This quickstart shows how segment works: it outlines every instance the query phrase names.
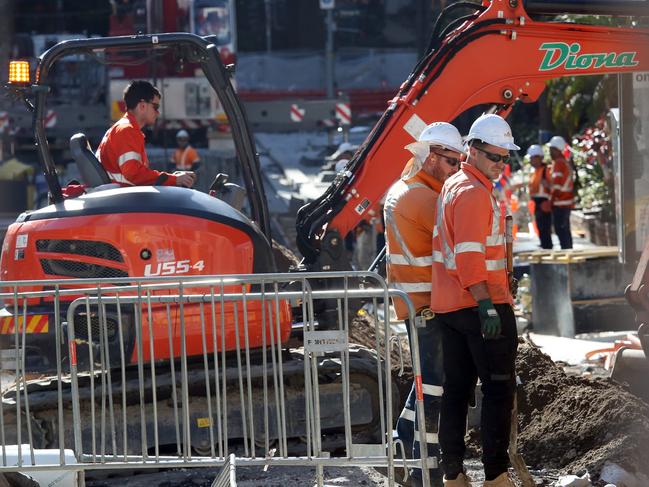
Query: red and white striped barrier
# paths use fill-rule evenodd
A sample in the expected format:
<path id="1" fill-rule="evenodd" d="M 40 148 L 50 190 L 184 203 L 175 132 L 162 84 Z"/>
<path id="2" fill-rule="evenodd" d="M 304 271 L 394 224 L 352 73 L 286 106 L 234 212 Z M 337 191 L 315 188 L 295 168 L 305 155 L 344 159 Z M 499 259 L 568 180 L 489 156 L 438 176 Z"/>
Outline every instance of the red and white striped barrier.
<path id="1" fill-rule="evenodd" d="M 335 114 L 336 118 L 338 119 L 341 124 L 351 124 L 352 115 L 351 110 L 349 103 L 336 103 Z"/>
<path id="2" fill-rule="evenodd" d="M 56 126 L 57 122 L 57 118 L 56 113 L 52 110 L 48 110 L 45 117 L 44 122 L 45 129 L 46 128 L 52 128 Z"/>
<path id="3" fill-rule="evenodd" d="M 0 112 L 0 134 L 4 133 L 9 127 L 9 116 L 8 112 L 2 111 L 4 112 Z"/>
<path id="4" fill-rule="evenodd" d="M 292 104 L 290 108 L 290 117 L 291 121 L 296 122 L 302 122 L 304 118 L 305 113 L 305 109 L 301 108 L 296 104 Z"/>

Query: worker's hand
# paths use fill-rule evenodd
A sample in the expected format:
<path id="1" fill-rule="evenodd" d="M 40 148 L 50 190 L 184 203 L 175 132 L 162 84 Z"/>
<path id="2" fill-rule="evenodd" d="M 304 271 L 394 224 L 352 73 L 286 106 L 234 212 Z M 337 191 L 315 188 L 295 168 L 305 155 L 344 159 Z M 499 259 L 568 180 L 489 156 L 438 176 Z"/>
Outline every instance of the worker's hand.
<path id="1" fill-rule="evenodd" d="M 500 318 L 490 298 L 486 298 L 478 301 L 478 308 L 481 325 L 482 334 L 485 340 L 499 338 L 501 332 L 502 326 Z"/>
<path id="2" fill-rule="evenodd" d="M 552 210 L 552 204 L 550 200 L 544 200 L 541 204 L 540 206 L 541 210 L 545 213 L 550 213 Z"/>
<path id="3" fill-rule="evenodd" d="M 509 275 L 509 286 L 510 292 L 513 298 L 516 298 L 519 284 L 518 279 L 516 279 L 513 275 Z"/>
<path id="4" fill-rule="evenodd" d="M 193 186 L 195 179 L 195 173 L 190 171 L 177 171 L 173 173 L 176 178 L 176 185 L 189 188 Z"/>

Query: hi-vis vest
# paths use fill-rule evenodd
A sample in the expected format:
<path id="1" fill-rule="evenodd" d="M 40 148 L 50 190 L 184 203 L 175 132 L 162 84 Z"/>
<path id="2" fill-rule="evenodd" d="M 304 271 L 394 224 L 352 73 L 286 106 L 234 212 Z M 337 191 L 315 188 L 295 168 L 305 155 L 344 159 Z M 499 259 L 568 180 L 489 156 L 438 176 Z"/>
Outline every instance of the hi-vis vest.
<path id="1" fill-rule="evenodd" d="M 487 285 L 490 297 L 494 303 L 512 303 L 508 283 L 506 267 L 506 254 L 504 236 L 504 216 L 494 195 L 492 182 L 473 166 L 463 163 L 460 171 L 446 181 L 437 203 L 437 222 L 433 234 L 433 263 L 431 271 L 432 288 L 436 291 L 431 293 L 431 310 L 439 314 L 477 306 L 476 302 L 469 291 L 469 287 L 484 281 Z"/>
<path id="2" fill-rule="evenodd" d="M 435 220 L 435 207 L 437 198 L 441 189 L 441 183 L 423 171 L 419 171 L 413 178 L 396 182 L 387 193 L 384 208 L 388 282 L 390 287 L 402 290 L 408 294 L 416 310 L 429 305 L 431 291 L 432 237 Z M 407 318 L 407 308 L 401 299 L 394 299 L 394 305 L 398 319 Z"/>
<path id="3" fill-rule="evenodd" d="M 552 191 L 551 198 L 553 207 L 574 208 L 574 186 L 572 169 L 566 160 L 562 157 L 553 161 L 551 171 Z"/>
<path id="4" fill-rule="evenodd" d="M 535 168 L 528 185 L 530 197 L 535 198 L 543 198 L 550 199 L 550 192 L 546 186 L 550 186 L 550 181 L 549 168 L 545 165 L 540 166 L 542 167 Z"/>

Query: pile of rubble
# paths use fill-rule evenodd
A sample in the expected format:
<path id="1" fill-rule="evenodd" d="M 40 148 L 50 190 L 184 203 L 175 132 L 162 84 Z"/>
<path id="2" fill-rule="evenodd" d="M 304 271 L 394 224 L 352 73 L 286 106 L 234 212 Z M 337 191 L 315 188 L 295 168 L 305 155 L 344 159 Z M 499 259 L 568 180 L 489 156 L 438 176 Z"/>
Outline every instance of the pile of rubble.
<path id="1" fill-rule="evenodd" d="M 522 383 L 518 395 L 519 421 L 519 448 L 528 464 L 537 468 L 558 469 L 566 473 L 576 473 L 587 469 L 593 479 L 599 479 L 603 466 L 615 464 L 637 476 L 649 475 L 649 405 L 609 380 L 567 375 L 551 358 L 529 344 L 522 344 L 519 349 L 517 371 Z"/>

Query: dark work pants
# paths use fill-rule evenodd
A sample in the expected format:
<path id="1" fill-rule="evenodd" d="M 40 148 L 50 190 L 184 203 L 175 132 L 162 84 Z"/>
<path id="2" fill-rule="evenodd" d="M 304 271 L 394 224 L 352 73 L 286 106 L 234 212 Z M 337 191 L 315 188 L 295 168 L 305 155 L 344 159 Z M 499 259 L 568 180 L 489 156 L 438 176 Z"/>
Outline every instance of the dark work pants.
<path id="1" fill-rule="evenodd" d="M 417 328 L 419 345 L 420 362 L 424 395 L 425 427 L 427 438 L 427 458 L 435 457 L 439 460 L 438 425 L 443 379 L 442 342 L 441 324 L 435 319 L 427 320 L 425 328 Z M 420 458 L 420 446 L 418 433 L 419 429 L 416 414 L 416 392 L 413 384 L 401 414 L 397 422 L 396 428 L 399 439 L 403 442 L 407 458 Z M 442 485 L 442 475 L 440 469 L 429 469 L 432 486 Z M 416 469 L 411 472 L 412 477 L 416 479 L 422 478 L 420 469 Z M 407 319 L 406 325 L 410 339 L 410 327 Z"/>
<path id="2" fill-rule="evenodd" d="M 570 217 L 571 209 L 569 208 L 559 207 L 553 206 L 552 212 L 552 216 L 555 233 L 556 233 L 559 239 L 562 249 L 571 249 L 573 246 L 570 224 Z"/>
<path id="3" fill-rule="evenodd" d="M 465 449 L 464 438 L 468 408 L 478 377 L 482 384 L 481 436 L 483 452 L 482 459 L 487 480 L 491 480 L 507 470 L 509 463 L 507 451 L 511 425 L 511 414 L 515 384 L 515 359 L 518 341 L 515 317 L 510 305 L 497 303 L 495 307 L 501 319 L 503 338 L 486 340 L 482 336 L 477 306 L 435 316 L 442 324 L 444 373 L 445 377 L 441 408 L 439 437 L 442 454 L 442 468 L 447 478 L 453 479 L 461 472 Z"/>
<path id="4" fill-rule="evenodd" d="M 535 210 L 534 214 L 536 225 L 538 229 L 541 248 L 546 249 L 552 249 L 553 245 L 551 236 L 552 230 L 552 211 L 547 212 L 541 211 L 541 204 L 548 199 L 546 198 L 533 198 L 535 205 Z"/>

